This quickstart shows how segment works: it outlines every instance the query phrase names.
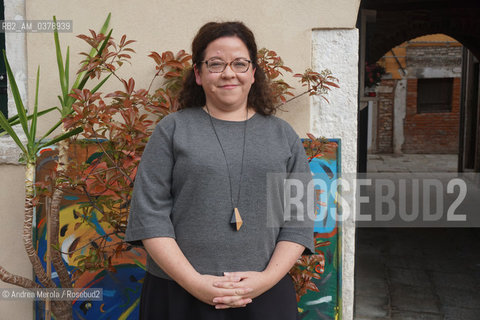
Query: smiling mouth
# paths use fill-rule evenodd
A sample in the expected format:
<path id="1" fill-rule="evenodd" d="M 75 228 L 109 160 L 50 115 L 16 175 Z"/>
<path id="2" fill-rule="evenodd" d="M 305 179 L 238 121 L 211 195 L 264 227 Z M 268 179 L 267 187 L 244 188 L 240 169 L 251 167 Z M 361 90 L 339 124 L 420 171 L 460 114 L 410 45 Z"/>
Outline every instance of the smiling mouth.
<path id="1" fill-rule="evenodd" d="M 219 87 L 226 89 L 232 89 L 237 87 L 239 85 L 230 84 L 228 85 L 224 85 Z"/>

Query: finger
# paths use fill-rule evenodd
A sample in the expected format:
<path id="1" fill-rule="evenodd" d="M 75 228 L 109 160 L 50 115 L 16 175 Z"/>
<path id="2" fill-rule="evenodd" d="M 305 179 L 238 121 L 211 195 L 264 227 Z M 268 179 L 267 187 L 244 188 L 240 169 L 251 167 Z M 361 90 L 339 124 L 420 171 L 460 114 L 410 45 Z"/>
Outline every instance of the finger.
<path id="1" fill-rule="evenodd" d="M 234 291 L 235 295 L 242 296 L 252 292 L 253 290 L 253 288 L 236 288 Z"/>
<path id="2" fill-rule="evenodd" d="M 239 300 L 228 304 L 226 303 L 220 303 L 215 305 L 215 308 L 220 309 L 235 308 L 244 307 L 248 304 L 252 302 L 252 299 L 241 299 Z"/>
<path id="3" fill-rule="evenodd" d="M 226 279 L 226 281 L 232 281 L 237 282 L 241 280 L 241 277 L 235 274 L 226 272 L 224 274 L 224 279 Z"/>
<path id="4" fill-rule="evenodd" d="M 213 301 L 217 307 L 218 304 L 220 306 L 227 305 L 230 307 L 239 307 L 247 305 L 247 304 L 252 302 L 252 298 L 232 297 L 222 297 L 218 298 L 215 298 Z"/>
<path id="5" fill-rule="evenodd" d="M 213 299 L 213 303 L 217 305 L 217 304 L 221 304 L 232 305 L 237 301 L 238 301 L 242 299 L 242 297 L 236 296 L 225 296 L 223 297 L 216 297 Z"/>
<path id="6" fill-rule="evenodd" d="M 250 289 L 246 290 L 244 289 L 238 289 L 234 291 L 231 291 L 227 294 L 222 295 L 218 295 L 213 298 L 212 302 L 216 304 L 221 303 L 225 303 L 230 305 L 237 302 L 237 301 L 250 299 L 250 297 L 246 296 L 246 295 L 254 290 Z"/>
<path id="7" fill-rule="evenodd" d="M 224 276 L 229 277 L 234 277 L 243 278 L 247 276 L 247 273 L 245 272 L 224 272 Z"/>
<path id="8" fill-rule="evenodd" d="M 248 304 L 253 302 L 253 300 L 249 298 L 245 299 L 242 299 L 241 303 L 243 303 L 242 306 L 246 306 Z"/>
<path id="9" fill-rule="evenodd" d="M 239 282 L 223 281 L 218 281 L 213 283 L 213 286 L 219 288 L 232 289 L 236 288 L 240 288 L 245 285 L 244 284 Z"/>
<path id="10" fill-rule="evenodd" d="M 236 307 L 244 307 L 248 304 L 252 302 L 253 300 L 249 298 L 244 298 L 238 301 L 233 305 Z"/>
<path id="11" fill-rule="evenodd" d="M 224 276 L 233 279 L 239 279 L 239 281 L 241 281 L 247 278 L 251 277 L 251 273 L 247 272 L 231 272 L 226 274 L 229 274 Z"/>
<path id="12" fill-rule="evenodd" d="M 244 296 L 252 292 L 253 288 L 248 287 L 246 288 L 219 288 L 214 292 L 214 297 L 225 297 L 240 296 Z"/>

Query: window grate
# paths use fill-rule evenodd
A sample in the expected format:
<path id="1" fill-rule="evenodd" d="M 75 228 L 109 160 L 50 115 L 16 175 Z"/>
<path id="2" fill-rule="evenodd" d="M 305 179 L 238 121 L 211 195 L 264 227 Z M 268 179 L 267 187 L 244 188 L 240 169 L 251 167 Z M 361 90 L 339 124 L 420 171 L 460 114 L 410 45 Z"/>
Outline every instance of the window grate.
<path id="1" fill-rule="evenodd" d="M 417 86 L 417 113 L 438 113 L 451 112 L 452 108 L 453 78 L 432 78 L 428 79 L 418 79 Z"/>

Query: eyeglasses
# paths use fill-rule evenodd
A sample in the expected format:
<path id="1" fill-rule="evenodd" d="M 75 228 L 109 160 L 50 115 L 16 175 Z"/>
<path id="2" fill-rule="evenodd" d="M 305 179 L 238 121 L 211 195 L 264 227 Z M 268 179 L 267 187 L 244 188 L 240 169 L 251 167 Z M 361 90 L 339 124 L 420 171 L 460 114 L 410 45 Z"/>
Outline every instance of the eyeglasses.
<path id="1" fill-rule="evenodd" d="M 243 58 L 238 58 L 228 63 L 220 59 L 216 58 L 211 58 L 211 59 L 200 62 L 205 64 L 209 72 L 212 73 L 222 73 L 226 68 L 228 64 L 234 73 L 243 73 L 248 72 L 251 61 Z"/>

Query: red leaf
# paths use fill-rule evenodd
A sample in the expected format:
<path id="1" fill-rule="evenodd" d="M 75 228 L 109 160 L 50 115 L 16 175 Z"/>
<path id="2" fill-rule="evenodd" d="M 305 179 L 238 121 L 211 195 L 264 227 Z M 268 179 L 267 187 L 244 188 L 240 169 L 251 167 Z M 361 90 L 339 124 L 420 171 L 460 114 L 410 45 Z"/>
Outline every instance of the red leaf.
<path id="1" fill-rule="evenodd" d="M 126 46 L 127 45 L 131 43 L 133 43 L 137 41 L 135 40 L 129 40 L 127 41 L 126 41 L 124 45 Z"/>

